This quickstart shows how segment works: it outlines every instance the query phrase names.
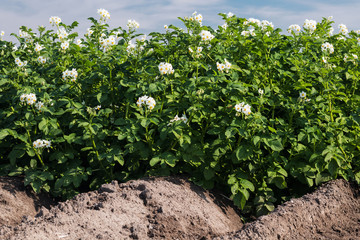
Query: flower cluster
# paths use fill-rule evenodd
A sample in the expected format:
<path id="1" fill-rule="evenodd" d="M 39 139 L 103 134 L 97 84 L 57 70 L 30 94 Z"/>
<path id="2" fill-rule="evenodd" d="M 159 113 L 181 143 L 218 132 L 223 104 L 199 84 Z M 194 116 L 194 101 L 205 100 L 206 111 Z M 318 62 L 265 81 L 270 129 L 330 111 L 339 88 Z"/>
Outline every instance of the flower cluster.
<path id="1" fill-rule="evenodd" d="M 61 19 L 57 16 L 51 16 L 49 20 L 50 24 L 53 26 L 57 26 L 61 23 Z"/>
<path id="2" fill-rule="evenodd" d="M 27 65 L 27 61 L 21 61 L 20 58 L 15 58 L 15 63 L 20 67 L 22 67 Z"/>
<path id="3" fill-rule="evenodd" d="M 182 121 L 186 124 L 188 120 L 188 119 L 184 113 L 182 116 L 183 117 L 178 117 L 178 115 L 175 116 L 174 119 L 170 120 L 170 124 L 169 122 L 168 126 L 172 124 L 174 122 L 178 121 Z"/>
<path id="4" fill-rule="evenodd" d="M 171 64 L 169 63 L 167 63 L 161 62 L 158 67 L 160 72 L 162 75 L 167 74 L 173 74 L 174 72 L 174 70 Z"/>
<path id="5" fill-rule="evenodd" d="M 110 15 L 108 11 L 104 9 L 98 9 L 97 12 L 100 16 L 100 21 L 101 23 L 105 23 L 106 21 L 110 19 Z"/>
<path id="6" fill-rule="evenodd" d="M 130 32 L 131 31 L 135 30 L 140 27 L 139 23 L 134 20 L 128 20 L 127 26 Z"/>
<path id="7" fill-rule="evenodd" d="M 40 52 L 43 48 L 44 50 L 44 47 L 38 43 L 36 43 L 35 46 L 34 50 L 36 51 L 34 52 Z"/>
<path id="8" fill-rule="evenodd" d="M 261 26 L 261 21 L 258 19 L 252 18 L 250 18 L 244 22 L 244 25 L 247 25 L 252 24 L 257 26 Z"/>
<path id="9" fill-rule="evenodd" d="M 231 63 L 229 63 L 226 59 L 224 60 L 225 62 L 224 64 L 216 62 L 218 63 L 216 63 L 217 67 L 217 68 L 219 72 L 223 72 L 225 70 L 227 73 L 231 67 Z"/>
<path id="10" fill-rule="evenodd" d="M 109 36 L 110 37 L 103 39 L 105 38 L 100 37 L 99 40 L 101 46 L 104 51 L 107 51 L 110 47 L 115 45 L 116 43 L 116 37 L 113 35 Z"/>
<path id="11" fill-rule="evenodd" d="M 82 40 L 81 39 L 77 39 L 75 43 L 75 44 L 81 48 L 85 46 L 82 44 Z"/>
<path id="12" fill-rule="evenodd" d="M 51 147 L 51 141 L 38 139 L 37 140 L 33 142 L 33 147 L 37 149 L 40 148 L 44 148 L 44 147 L 48 148 Z"/>
<path id="13" fill-rule="evenodd" d="M 31 105 L 35 103 L 37 99 L 35 94 L 33 93 L 29 93 L 31 94 L 22 94 L 20 97 L 20 102 L 25 104 L 25 103 L 29 105 Z"/>
<path id="14" fill-rule="evenodd" d="M 198 22 L 200 25 L 201 27 L 202 23 L 202 20 L 203 18 L 201 14 L 197 14 L 196 10 L 192 15 L 192 17 L 190 17 L 190 20 L 194 20 Z"/>
<path id="15" fill-rule="evenodd" d="M 249 29 L 251 30 L 245 30 L 241 32 L 241 35 L 247 37 L 251 35 L 252 36 L 256 36 L 255 31 L 254 33 L 254 29 Z"/>
<path id="16" fill-rule="evenodd" d="M 299 101 L 301 102 L 306 101 L 304 102 L 309 102 L 312 100 L 310 98 L 306 98 L 306 92 L 302 91 L 301 91 L 299 95 Z"/>
<path id="17" fill-rule="evenodd" d="M 348 62 L 349 61 L 355 64 L 355 61 L 358 60 L 358 56 L 355 54 L 351 54 L 351 56 L 348 56 L 346 53 L 344 57 L 344 62 Z"/>
<path id="18" fill-rule="evenodd" d="M 262 30 L 264 30 L 264 31 L 268 29 L 268 27 L 271 27 L 273 30 L 274 26 L 273 23 L 266 20 L 262 20 L 260 25 Z"/>
<path id="19" fill-rule="evenodd" d="M 46 62 L 46 58 L 42 56 L 40 56 L 37 58 L 38 62 L 39 62 L 43 64 L 47 63 Z"/>
<path id="20" fill-rule="evenodd" d="M 298 34 L 301 30 L 301 27 L 300 26 L 296 24 L 293 24 L 289 26 L 287 31 L 290 33 L 294 34 Z"/>
<path id="21" fill-rule="evenodd" d="M 57 33 L 58 37 L 60 40 L 61 41 L 65 41 L 66 37 L 67 39 L 68 34 L 65 29 L 66 28 L 60 27 L 62 28 L 59 28 Z"/>
<path id="22" fill-rule="evenodd" d="M 61 43 L 61 49 L 65 50 L 69 48 L 69 42 L 67 41 L 65 41 Z"/>
<path id="23" fill-rule="evenodd" d="M 87 32 L 85 33 L 85 37 L 86 36 L 90 37 L 94 31 L 92 29 L 88 28 L 87 27 Z"/>
<path id="24" fill-rule="evenodd" d="M 235 105 L 234 109 L 235 107 L 235 109 L 238 113 L 242 113 L 246 115 L 244 116 L 247 116 L 251 114 L 251 106 L 247 104 L 246 104 L 243 102 L 240 103 Z"/>
<path id="25" fill-rule="evenodd" d="M 234 16 L 235 15 L 231 12 L 228 12 L 227 14 L 227 18 L 230 18 Z"/>
<path id="26" fill-rule="evenodd" d="M 306 29 L 311 33 L 313 33 L 316 29 L 317 22 L 314 20 L 309 20 L 307 19 L 305 20 L 303 25 L 304 29 Z"/>
<path id="27" fill-rule="evenodd" d="M 41 109 L 44 105 L 44 103 L 40 101 L 38 101 L 37 103 L 36 101 L 35 108 L 41 112 Z"/>
<path id="28" fill-rule="evenodd" d="M 28 43 L 32 42 L 33 41 L 31 35 L 28 33 L 24 31 L 20 30 L 19 31 L 19 37 L 24 38 L 25 38 L 25 42 Z"/>
<path id="29" fill-rule="evenodd" d="M 69 78 L 71 78 L 69 79 L 73 82 L 75 82 L 78 75 L 77 70 L 73 68 L 71 71 L 67 70 L 63 72 L 63 74 L 62 79 L 65 80 Z"/>
<path id="30" fill-rule="evenodd" d="M 197 47 L 195 51 L 195 54 L 194 51 L 190 46 L 189 49 L 188 48 L 190 54 L 194 54 L 195 55 L 193 56 L 197 58 L 202 57 L 202 54 L 201 53 L 203 49 L 203 47 Z"/>
<path id="31" fill-rule="evenodd" d="M 138 107 L 140 107 L 144 104 L 145 105 L 147 105 L 148 109 L 151 110 L 155 107 L 156 103 L 154 99 L 151 97 L 149 97 L 145 95 L 141 97 L 137 100 L 137 102 L 136 103 Z"/>
<path id="32" fill-rule="evenodd" d="M 327 42 L 326 42 L 322 44 L 321 48 L 323 52 L 329 52 L 331 55 L 334 51 L 334 49 L 333 45 Z"/>
<path id="33" fill-rule="evenodd" d="M 340 25 L 338 26 L 340 30 L 339 31 L 342 35 L 346 35 L 348 33 L 348 29 L 347 29 L 346 25 L 342 24 L 338 24 Z"/>
<path id="34" fill-rule="evenodd" d="M 202 30 L 200 34 L 202 41 L 210 41 L 214 38 L 214 34 L 213 36 L 209 31 L 206 30 Z"/>

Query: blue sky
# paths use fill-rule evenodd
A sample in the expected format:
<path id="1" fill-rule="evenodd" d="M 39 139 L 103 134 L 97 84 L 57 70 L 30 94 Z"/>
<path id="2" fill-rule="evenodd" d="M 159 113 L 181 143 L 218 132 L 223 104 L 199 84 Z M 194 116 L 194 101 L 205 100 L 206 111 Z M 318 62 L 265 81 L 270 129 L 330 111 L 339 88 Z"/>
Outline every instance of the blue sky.
<path id="1" fill-rule="evenodd" d="M 125 27 L 128 19 L 134 19 L 140 24 L 139 33 L 148 33 L 152 31 L 163 31 L 163 26 L 172 24 L 182 27 L 181 21 L 176 18 L 190 16 L 195 11 L 203 15 L 203 24 L 216 28 L 224 22 L 218 14 L 232 12 L 238 17 L 248 18 L 252 17 L 262 20 L 268 20 L 285 32 L 288 26 L 292 24 L 302 25 L 305 19 L 312 19 L 320 22 L 323 17 L 333 16 L 335 33 L 339 24 L 345 24 L 351 30 L 360 30 L 360 0 L 297 0 L 293 1 L 279 0 L 249 0 L 245 1 L 241 0 L 45 0 L 0 0 L 0 31 L 5 31 L 5 40 L 16 41 L 14 37 L 10 37 L 10 33 L 18 33 L 19 27 L 23 25 L 35 29 L 40 25 L 50 28 L 49 16 L 59 16 L 66 25 L 78 20 L 79 25 L 75 30 L 82 35 L 90 25 L 88 17 L 98 18 L 97 9 L 103 8 L 110 12 L 111 18 L 108 22 L 111 28 L 120 26 Z"/>

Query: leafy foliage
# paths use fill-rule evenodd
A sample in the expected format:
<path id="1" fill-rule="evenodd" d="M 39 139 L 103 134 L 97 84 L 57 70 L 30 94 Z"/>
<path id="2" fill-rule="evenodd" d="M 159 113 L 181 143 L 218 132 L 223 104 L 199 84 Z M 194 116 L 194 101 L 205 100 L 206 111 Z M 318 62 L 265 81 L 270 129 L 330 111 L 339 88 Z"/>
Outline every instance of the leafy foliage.
<path id="1" fill-rule="evenodd" d="M 358 43 L 359 34 L 352 32 L 344 38 L 342 34 L 330 35 L 329 30 L 333 22 L 324 18 L 314 32 L 304 30 L 298 34 L 282 35 L 280 29 L 265 28 L 241 18 L 221 14 L 227 25 L 215 30 L 187 18 L 182 19 L 187 31 L 171 25 L 165 33 L 153 32 L 148 40 L 134 40 L 142 34 L 120 28 L 111 30 L 91 17 L 93 34 L 82 37 L 82 47 L 72 42 L 78 33 L 70 33 L 78 24 L 59 24 L 68 31 L 69 49 L 63 49 L 56 33 L 41 26 L 37 35 L 31 29 L 21 28 L 31 36 L 31 41 L 19 36 L 20 46 L 15 52 L 12 42 L 0 41 L 0 107 L 0 174 L 25 175 L 25 184 L 30 184 L 36 192 L 43 190 L 65 198 L 72 197 L 83 189 L 96 189 L 103 183 L 116 179 L 122 181 L 149 175 L 189 174 L 194 182 L 206 188 L 221 187 L 230 195 L 236 205 L 245 210 L 254 211 L 260 215 L 274 210 L 274 204 L 294 195 L 291 184 L 298 182 L 310 187 L 338 177 L 360 181 L 359 149 L 360 143 L 360 129 L 359 60 L 355 56 L 360 50 Z M 33 93 L 45 105 L 40 108 L 20 102 L 21 94 Z M 157 104 L 152 110 L 135 103 L 143 95 L 151 96 Z M 104 50 L 99 39 L 114 35 L 118 40 L 116 44 Z M 172 64 L 174 74 L 160 74 L 158 65 L 165 62 Z M 76 69 L 77 77 L 74 82 L 62 78 L 63 71 Z M 251 114 L 239 112 L 233 107 L 243 102 L 251 106 Z M 32 143 L 38 139 L 51 141 L 51 148 L 36 148 Z M 324 42 L 331 43 L 335 50 L 332 54 L 320 50 Z M 209 41 L 203 41 L 200 35 L 201 31 L 208 31 L 215 37 Z M 216 63 L 231 63 L 230 69 L 221 72 Z M 15 62 L 16 57 L 27 61 L 27 66 L 19 67 Z M 39 53 L 33 50 L 37 42 L 45 47 Z M 46 57 L 46 63 L 38 62 L 38 56 Z M 351 61 L 344 61 L 344 55 L 350 56 Z M 183 115 L 187 117 L 179 120 L 173 117 Z M 132 39 L 136 44 L 129 52 Z M 253 29 L 251 34 L 245 34 L 249 29 Z M 307 96 L 298 96 L 303 91 Z"/>

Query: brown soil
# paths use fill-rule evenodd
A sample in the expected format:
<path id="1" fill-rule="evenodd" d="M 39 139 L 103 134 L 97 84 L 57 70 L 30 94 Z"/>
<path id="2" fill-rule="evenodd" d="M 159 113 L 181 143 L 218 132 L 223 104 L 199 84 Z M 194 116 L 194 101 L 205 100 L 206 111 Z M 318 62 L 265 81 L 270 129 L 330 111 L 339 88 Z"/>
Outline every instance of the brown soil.
<path id="1" fill-rule="evenodd" d="M 313 193 L 290 201 L 279 207 L 271 214 L 261 217 L 254 222 L 243 225 L 240 216 L 229 200 L 216 193 L 206 191 L 188 181 L 183 177 L 148 178 L 119 184 L 115 180 L 111 183 L 103 185 L 99 190 L 81 194 L 65 202 L 61 202 L 50 208 L 52 200 L 44 195 L 37 196 L 24 187 L 20 178 L 0 177 L 0 239 L 59 239 L 63 240 L 74 239 L 219 239 L 360 239 L 360 197 L 358 193 L 359 188 L 354 186 L 343 180 L 336 180 L 325 184 Z"/>

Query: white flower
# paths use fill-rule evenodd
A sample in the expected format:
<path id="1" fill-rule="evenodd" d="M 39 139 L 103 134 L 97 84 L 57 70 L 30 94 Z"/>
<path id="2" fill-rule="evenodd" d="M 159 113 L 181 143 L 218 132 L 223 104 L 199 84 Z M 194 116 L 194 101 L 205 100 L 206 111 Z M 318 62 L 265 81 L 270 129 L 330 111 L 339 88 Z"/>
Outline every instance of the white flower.
<path id="1" fill-rule="evenodd" d="M 20 99 L 21 103 L 25 103 L 29 105 L 31 105 L 35 103 L 37 99 L 35 94 L 31 93 L 29 94 L 22 94 L 20 97 Z"/>
<path id="2" fill-rule="evenodd" d="M 77 39 L 76 41 L 76 45 L 77 45 L 81 48 L 85 46 L 82 44 L 82 40 L 81 39 Z"/>
<path id="3" fill-rule="evenodd" d="M 241 113 L 243 108 L 245 105 L 245 103 L 243 102 L 240 103 L 235 105 L 235 107 L 234 107 L 237 112 Z"/>
<path id="4" fill-rule="evenodd" d="M 27 61 L 21 61 L 20 58 L 15 58 L 15 63 L 20 67 L 22 67 L 27 65 Z"/>
<path id="5" fill-rule="evenodd" d="M 41 110 L 41 109 L 43 106 L 45 104 L 40 101 L 38 101 L 37 103 L 36 101 L 35 108 L 38 109 L 40 112 Z"/>
<path id="6" fill-rule="evenodd" d="M 347 29 L 346 25 L 342 24 L 338 24 L 340 25 L 338 26 L 340 30 L 339 30 L 342 35 L 346 35 L 348 33 L 348 29 Z"/>
<path id="7" fill-rule="evenodd" d="M 110 19 L 110 15 L 108 11 L 104 9 L 98 9 L 97 12 L 100 16 L 100 23 L 104 23 L 108 20 Z"/>
<path id="8" fill-rule="evenodd" d="M 205 41 L 210 41 L 214 38 L 214 34 L 213 36 L 209 31 L 205 30 L 202 30 L 200 34 L 202 40 Z"/>
<path id="9" fill-rule="evenodd" d="M 323 56 L 322 58 L 322 62 L 325 63 L 327 63 L 327 59 Z"/>
<path id="10" fill-rule="evenodd" d="M 128 45 L 126 49 L 129 54 L 131 54 L 135 52 L 136 46 L 131 40 L 128 42 Z"/>
<path id="11" fill-rule="evenodd" d="M 178 115 L 175 116 L 174 119 L 170 120 L 170 124 L 169 122 L 168 126 L 172 124 L 174 122 L 178 121 L 182 121 L 186 124 L 188 120 L 188 119 L 184 113 L 182 116 L 183 117 L 178 117 Z"/>
<path id="12" fill-rule="evenodd" d="M 327 42 L 323 43 L 325 44 L 322 44 L 321 48 L 323 52 L 329 52 L 331 55 L 334 51 L 334 49 L 333 45 Z"/>
<path id="13" fill-rule="evenodd" d="M 139 23 L 134 20 L 128 20 L 127 26 L 129 30 L 130 31 L 135 30 L 140 27 Z"/>
<path id="14" fill-rule="evenodd" d="M 2 42 L 3 39 L 3 35 L 4 37 L 5 33 L 6 32 L 2 31 L 0 33 L 0 39 Z"/>
<path id="15" fill-rule="evenodd" d="M 67 38 L 68 34 L 65 29 L 66 28 L 63 27 L 59 28 L 57 32 L 58 38 L 62 41 L 63 41 Z"/>
<path id="16" fill-rule="evenodd" d="M 202 24 L 202 20 L 203 18 L 201 14 L 197 14 L 196 10 L 193 14 L 193 19 L 199 23 L 201 26 Z"/>
<path id="17" fill-rule="evenodd" d="M 306 93 L 303 91 L 301 92 L 300 93 L 300 98 L 305 98 L 306 97 Z"/>
<path id="18" fill-rule="evenodd" d="M 44 47 L 38 43 L 36 43 L 35 46 L 34 50 L 37 52 L 40 52 L 43 48 L 44 50 Z"/>
<path id="19" fill-rule="evenodd" d="M 297 34 L 301 31 L 301 27 L 299 25 L 295 24 L 289 26 L 287 31 L 290 33 Z"/>
<path id="20" fill-rule="evenodd" d="M 39 148 L 45 148 L 43 147 L 49 148 L 51 145 L 51 141 L 38 139 L 37 140 L 33 142 L 33 147 L 38 149 Z"/>
<path id="21" fill-rule="evenodd" d="M 172 65 L 170 63 L 162 62 L 161 62 L 158 67 L 160 72 L 162 75 L 167 74 L 173 74 L 174 72 Z"/>
<path id="22" fill-rule="evenodd" d="M 333 34 L 334 30 L 333 26 L 332 28 L 331 26 L 329 29 L 328 35 L 331 36 Z"/>
<path id="23" fill-rule="evenodd" d="M 303 25 L 304 29 L 306 29 L 311 33 L 313 33 L 316 29 L 317 22 L 314 20 L 310 20 L 306 19 Z"/>
<path id="24" fill-rule="evenodd" d="M 151 110 L 155 107 L 156 103 L 154 99 L 151 97 L 149 97 L 145 95 L 141 97 L 137 100 L 137 102 L 136 103 L 138 107 L 141 107 L 143 105 L 147 105 L 148 109 Z"/>
<path id="25" fill-rule="evenodd" d="M 242 113 L 243 113 L 247 116 L 251 114 L 251 106 L 247 104 L 242 108 Z"/>
<path id="26" fill-rule="evenodd" d="M 105 38 L 100 37 L 99 40 L 100 44 L 104 51 L 106 51 L 112 46 L 116 44 L 116 37 L 113 35 L 109 36 L 110 37 L 103 39 Z"/>
<path id="27" fill-rule="evenodd" d="M 101 105 L 96 105 L 98 106 L 94 107 L 94 110 L 100 110 L 101 109 Z"/>
<path id="28" fill-rule="evenodd" d="M 216 63 L 217 67 L 217 68 L 219 72 L 223 72 L 225 70 L 227 73 L 230 69 L 232 64 L 230 63 L 225 59 L 224 61 L 226 62 L 224 64 L 216 62 L 218 63 Z"/>
<path id="29" fill-rule="evenodd" d="M 46 58 L 42 56 L 39 56 L 37 60 L 39 60 L 37 61 L 43 64 L 47 63 L 46 62 Z"/>
<path id="30" fill-rule="evenodd" d="M 90 37 L 94 31 L 92 29 L 88 28 L 87 27 L 87 32 L 85 33 L 85 37 L 86 36 Z"/>
<path id="31" fill-rule="evenodd" d="M 71 71 L 69 70 L 64 71 L 62 77 L 63 80 L 69 79 L 73 82 L 75 82 L 77 78 L 78 74 L 77 70 L 74 67 Z"/>
<path id="32" fill-rule="evenodd" d="M 61 23 L 61 19 L 57 16 L 51 16 L 49 20 L 50 24 L 53 26 L 57 26 Z"/>
<path id="33" fill-rule="evenodd" d="M 67 41 L 65 41 L 61 43 L 61 47 L 64 51 L 65 50 L 69 48 L 69 42 Z"/>
<path id="34" fill-rule="evenodd" d="M 271 27 L 273 30 L 274 26 L 273 23 L 266 20 L 262 20 L 264 21 L 261 21 L 260 25 L 262 30 L 267 30 L 268 27 Z"/>
<path id="35" fill-rule="evenodd" d="M 259 95 L 263 95 L 264 93 L 265 92 L 261 89 L 258 90 Z"/>
<path id="36" fill-rule="evenodd" d="M 164 28 L 167 32 L 168 28 L 168 25 L 164 25 Z"/>
<path id="37" fill-rule="evenodd" d="M 262 25 L 261 24 L 261 21 L 258 19 L 253 18 L 249 18 L 248 20 L 244 22 L 244 25 L 254 24 L 258 26 Z"/>
<path id="38" fill-rule="evenodd" d="M 235 15 L 231 12 L 228 12 L 227 15 L 228 18 L 230 18 L 234 16 Z"/>

